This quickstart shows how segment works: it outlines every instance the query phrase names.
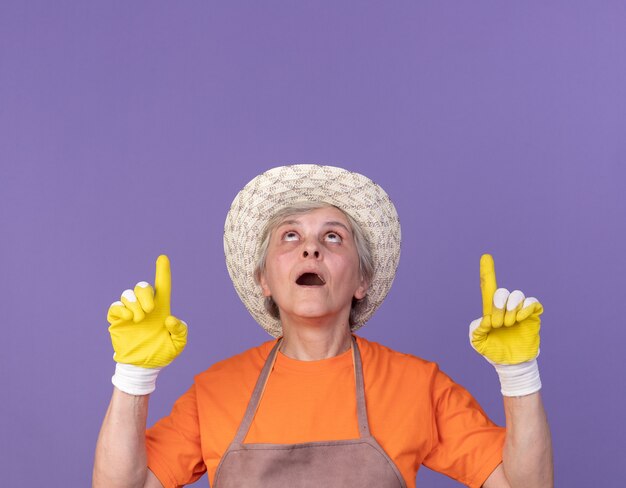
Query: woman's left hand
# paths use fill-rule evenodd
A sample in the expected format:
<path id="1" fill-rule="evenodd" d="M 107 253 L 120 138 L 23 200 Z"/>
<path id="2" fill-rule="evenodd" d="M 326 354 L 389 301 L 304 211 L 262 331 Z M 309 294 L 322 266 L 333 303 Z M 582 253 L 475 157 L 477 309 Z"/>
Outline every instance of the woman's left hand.
<path id="1" fill-rule="evenodd" d="M 497 289 L 494 261 L 491 255 L 485 253 L 480 259 L 480 278 L 483 306 L 483 317 L 475 320 L 470 324 L 469 331 L 470 342 L 473 348 L 487 359 L 491 364 L 506 365 L 520 364 L 535 359 L 539 353 L 540 338 L 539 334 L 540 326 L 540 316 L 543 312 L 543 307 L 535 297 L 525 298 L 524 294 L 518 290 L 510 292 L 505 288 Z"/>

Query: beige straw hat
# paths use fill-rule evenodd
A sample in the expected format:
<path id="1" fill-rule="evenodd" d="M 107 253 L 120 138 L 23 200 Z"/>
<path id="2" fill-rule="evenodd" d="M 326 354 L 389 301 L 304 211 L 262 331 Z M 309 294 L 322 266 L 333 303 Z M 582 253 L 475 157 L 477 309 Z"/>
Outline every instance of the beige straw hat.
<path id="1" fill-rule="evenodd" d="M 280 321 L 272 317 L 264 306 L 264 298 L 260 286 L 254 281 L 254 273 L 261 236 L 268 221 L 276 211 L 299 202 L 318 201 L 336 206 L 351 216 L 361 227 L 371 246 L 374 269 L 373 279 L 368 289 L 366 303 L 356 316 L 352 330 L 358 329 L 369 319 L 385 298 L 392 284 L 399 260 L 401 235 L 399 219 L 395 207 L 383 189 L 363 175 L 337 167 L 307 164 L 299 164 L 273 168 L 251 180 L 236 196 L 226 217 L 224 232 L 224 246 L 227 268 L 238 295 L 255 320 L 274 338 L 283 334 Z"/>

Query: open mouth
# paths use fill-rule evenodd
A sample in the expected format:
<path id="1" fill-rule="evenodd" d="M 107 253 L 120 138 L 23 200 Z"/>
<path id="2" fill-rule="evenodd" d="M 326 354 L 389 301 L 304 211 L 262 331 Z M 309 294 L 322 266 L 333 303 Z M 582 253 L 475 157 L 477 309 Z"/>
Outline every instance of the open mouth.
<path id="1" fill-rule="evenodd" d="M 303 273 L 296 281 L 297 284 L 303 286 L 324 286 L 325 282 L 318 274 L 314 273 Z"/>

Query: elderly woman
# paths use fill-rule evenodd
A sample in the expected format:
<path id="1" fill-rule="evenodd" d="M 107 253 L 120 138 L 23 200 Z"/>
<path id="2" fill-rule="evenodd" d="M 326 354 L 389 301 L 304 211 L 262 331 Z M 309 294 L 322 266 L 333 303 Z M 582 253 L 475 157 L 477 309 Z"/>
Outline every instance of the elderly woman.
<path id="1" fill-rule="evenodd" d="M 95 487 L 176 487 L 195 482 L 207 470 L 211 487 L 413 487 L 421 463 L 472 487 L 518 487 L 553 486 L 550 436 L 538 390 L 541 386 L 537 366 L 541 306 L 537 300 L 496 288 L 493 262 L 487 254 L 480 260 L 484 315 L 470 324 L 470 344 L 494 365 L 500 377 L 506 414 L 506 430 L 493 424 L 468 392 L 438 370 L 437 365 L 387 348 L 353 334 L 379 307 L 393 282 L 400 252 L 400 228 L 395 208 L 383 190 L 364 176 L 329 166 L 299 165 L 276 168 L 254 178 L 236 197 L 227 216 L 224 237 L 227 267 L 239 296 L 257 322 L 276 339 L 218 363 L 196 377 L 192 386 L 175 404 L 171 414 L 146 431 L 148 400 L 160 371 L 186 347 L 187 325 L 170 313 L 170 270 L 167 256 L 159 256 L 154 287 L 142 281 L 110 307 L 108 317 L 117 366 L 113 381 L 115 388 L 98 441 L 93 477 Z"/>

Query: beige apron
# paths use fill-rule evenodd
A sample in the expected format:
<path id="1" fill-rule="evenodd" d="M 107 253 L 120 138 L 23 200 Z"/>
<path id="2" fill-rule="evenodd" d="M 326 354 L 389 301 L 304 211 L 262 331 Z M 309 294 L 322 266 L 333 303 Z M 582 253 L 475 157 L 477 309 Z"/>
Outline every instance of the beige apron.
<path id="1" fill-rule="evenodd" d="M 350 440 L 324 441 L 294 444 L 271 444 L 267 443 L 243 444 L 259 404 L 268 378 L 276 357 L 281 340 L 272 349 L 261 372 L 244 416 L 234 439 L 222 457 L 216 471 L 213 488 L 296 488 L 344 488 L 349 487 L 372 488 L 407 488 L 397 467 L 370 433 L 365 400 L 362 364 L 359 348 L 353 335 L 352 348 L 355 372 L 359 438 Z"/>

